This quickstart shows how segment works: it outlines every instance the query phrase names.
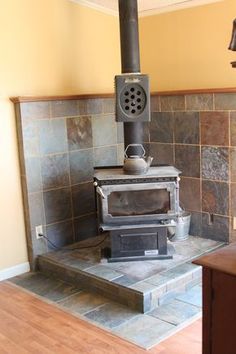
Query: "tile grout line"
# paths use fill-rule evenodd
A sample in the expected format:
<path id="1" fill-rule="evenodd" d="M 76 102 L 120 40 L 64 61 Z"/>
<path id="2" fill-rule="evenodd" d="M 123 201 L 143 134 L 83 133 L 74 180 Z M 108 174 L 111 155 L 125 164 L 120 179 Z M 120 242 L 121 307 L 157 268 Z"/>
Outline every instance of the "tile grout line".
<path id="1" fill-rule="evenodd" d="M 43 189 L 43 184 L 42 167 L 40 143 L 40 134 L 38 121 L 40 120 L 36 119 L 34 121 L 36 125 L 36 138 L 38 151 L 39 165 L 40 170 L 41 190 L 40 192 L 41 196 L 42 208 L 43 213 L 42 228 L 46 235 L 47 237 L 47 227 L 46 216 L 45 205 Z M 49 250 L 48 242 L 47 239 L 43 238 L 43 239 L 37 241 L 43 241 L 44 245 L 46 245 L 46 252 L 50 251 Z M 51 101 L 49 104 L 49 120 L 51 117 L 52 112 L 51 105 Z M 30 218 L 28 221 L 27 219 L 27 223 L 29 223 L 31 222 Z M 30 192 L 29 194 L 28 192 L 28 202 L 29 200 Z M 31 231 L 31 236 L 33 242 L 33 236 Z M 27 157 L 24 157 L 24 161 L 26 161 Z M 33 248 L 33 253 L 35 253 L 35 251 Z"/>
<path id="2" fill-rule="evenodd" d="M 69 152 L 68 151 L 67 158 L 68 170 L 69 184 L 70 194 L 71 212 L 72 229 L 73 235 L 73 239 L 75 243 L 76 241 L 76 234 L 75 230 L 74 215 L 74 210 L 73 199 L 72 190 L 71 175 L 70 160 L 69 156 Z M 67 145 L 68 143 L 68 135 L 67 137 Z M 67 124 L 66 126 L 66 132 L 67 130 Z M 68 149 L 69 151 L 69 147 L 68 145 Z"/>

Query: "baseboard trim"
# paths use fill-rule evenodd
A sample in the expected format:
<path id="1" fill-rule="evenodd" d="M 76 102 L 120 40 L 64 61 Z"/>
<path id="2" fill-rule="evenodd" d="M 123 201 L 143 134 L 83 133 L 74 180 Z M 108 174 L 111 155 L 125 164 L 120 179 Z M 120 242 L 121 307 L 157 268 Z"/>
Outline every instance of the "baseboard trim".
<path id="1" fill-rule="evenodd" d="M 29 262 L 25 262 L 15 266 L 1 270 L 0 273 L 0 281 L 2 281 L 13 277 L 30 271 L 30 267 Z"/>

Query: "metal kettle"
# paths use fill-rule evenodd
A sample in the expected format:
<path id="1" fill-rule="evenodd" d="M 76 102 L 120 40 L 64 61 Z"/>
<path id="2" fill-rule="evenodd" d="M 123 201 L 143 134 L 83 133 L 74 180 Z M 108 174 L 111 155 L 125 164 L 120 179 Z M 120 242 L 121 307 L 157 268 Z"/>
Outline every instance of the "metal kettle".
<path id="1" fill-rule="evenodd" d="M 149 156 L 146 160 L 145 157 L 145 153 L 146 153 L 144 148 L 143 145 L 139 144 L 129 144 L 126 148 L 124 154 L 125 159 L 124 160 L 124 164 L 123 168 L 126 174 L 134 175 L 132 174 L 139 175 L 146 174 L 149 169 L 150 166 L 153 159 L 153 158 Z M 131 147 L 140 147 L 141 149 L 141 154 L 139 155 L 128 155 L 128 149 Z"/>

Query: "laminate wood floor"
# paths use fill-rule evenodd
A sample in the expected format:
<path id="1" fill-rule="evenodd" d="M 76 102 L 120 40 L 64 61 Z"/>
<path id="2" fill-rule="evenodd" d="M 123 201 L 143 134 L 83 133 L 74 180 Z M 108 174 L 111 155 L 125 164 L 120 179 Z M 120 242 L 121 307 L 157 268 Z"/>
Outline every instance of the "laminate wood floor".
<path id="1" fill-rule="evenodd" d="M 7 282 L 2 282 L 0 285 L 0 354 L 72 354 L 76 353 L 105 354 L 134 354 L 144 353 L 157 354 L 201 354 L 201 320 L 197 321 L 150 350 L 146 351 L 76 317 L 14 286 Z"/>

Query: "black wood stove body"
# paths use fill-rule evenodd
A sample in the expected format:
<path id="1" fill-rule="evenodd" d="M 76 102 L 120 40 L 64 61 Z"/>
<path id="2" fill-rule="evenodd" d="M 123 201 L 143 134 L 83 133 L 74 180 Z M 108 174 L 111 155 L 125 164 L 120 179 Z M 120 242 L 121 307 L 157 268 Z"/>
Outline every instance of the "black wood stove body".
<path id="1" fill-rule="evenodd" d="M 151 167 L 145 175 L 129 175 L 125 174 L 122 168 L 107 168 L 97 169 L 94 176 L 94 185 L 95 187 L 99 230 L 110 232 L 111 247 L 108 262 L 155 259 L 164 259 L 171 258 L 167 251 L 167 227 L 171 224 L 171 220 L 176 220 L 179 210 L 179 177 L 180 171 L 171 166 L 161 166 L 159 167 Z"/>

